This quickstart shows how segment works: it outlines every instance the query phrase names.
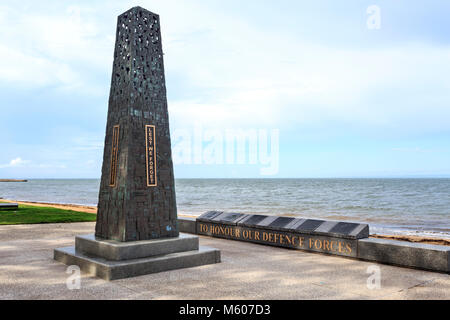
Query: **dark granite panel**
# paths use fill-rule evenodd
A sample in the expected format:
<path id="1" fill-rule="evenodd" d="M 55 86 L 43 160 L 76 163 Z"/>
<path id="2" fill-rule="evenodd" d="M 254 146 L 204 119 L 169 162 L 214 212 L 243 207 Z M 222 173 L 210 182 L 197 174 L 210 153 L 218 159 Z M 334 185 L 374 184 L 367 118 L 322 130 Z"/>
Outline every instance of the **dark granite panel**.
<path id="1" fill-rule="evenodd" d="M 214 221 L 212 222 L 218 222 L 226 224 L 235 224 L 247 216 L 247 215 L 239 213 L 223 213 L 219 215 L 210 220 Z"/>
<path id="2" fill-rule="evenodd" d="M 302 232 L 311 232 L 318 228 L 319 226 L 325 222 L 326 221 L 320 220 L 309 219 L 307 220 L 296 228 L 297 231 Z"/>
<path id="3" fill-rule="evenodd" d="M 337 233 L 345 235 L 348 235 L 360 224 L 354 223 L 340 222 L 329 231 L 332 233 Z"/>
<path id="4" fill-rule="evenodd" d="M 273 228 L 275 228 L 280 229 L 284 227 L 294 220 L 295 220 L 295 218 L 285 217 L 278 217 L 276 220 L 271 223 L 270 223 L 268 227 Z"/>
<path id="5" fill-rule="evenodd" d="M 241 220 L 239 224 L 245 225 L 248 226 L 252 226 L 256 225 L 262 221 L 263 220 L 267 218 L 267 216 L 261 215 L 249 215 L 247 219 L 243 220 Z"/>
<path id="6" fill-rule="evenodd" d="M 220 211 L 208 211 L 197 218 L 197 220 L 202 221 L 213 221 L 214 218 L 224 213 Z"/>

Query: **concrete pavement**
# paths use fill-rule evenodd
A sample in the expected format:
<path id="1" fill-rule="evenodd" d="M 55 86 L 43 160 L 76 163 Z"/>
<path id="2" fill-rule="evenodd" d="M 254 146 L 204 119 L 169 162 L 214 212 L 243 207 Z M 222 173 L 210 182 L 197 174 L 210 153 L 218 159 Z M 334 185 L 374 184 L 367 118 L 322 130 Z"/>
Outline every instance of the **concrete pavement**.
<path id="1" fill-rule="evenodd" d="M 109 282 L 84 274 L 81 279 L 81 288 L 77 290 L 69 290 L 65 282 L 69 276 L 66 271 L 68 267 L 53 260 L 53 249 L 73 245 L 75 235 L 94 233 L 94 223 L 0 226 L 0 299 L 381 299 L 450 299 L 450 275 L 403 268 L 325 255 L 207 237 L 200 237 L 200 244 L 221 249 L 223 263 L 155 274 Z M 367 288 L 368 269 L 372 266 L 379 267 L 381 272 L 380 289 L 371 289 Z"/>

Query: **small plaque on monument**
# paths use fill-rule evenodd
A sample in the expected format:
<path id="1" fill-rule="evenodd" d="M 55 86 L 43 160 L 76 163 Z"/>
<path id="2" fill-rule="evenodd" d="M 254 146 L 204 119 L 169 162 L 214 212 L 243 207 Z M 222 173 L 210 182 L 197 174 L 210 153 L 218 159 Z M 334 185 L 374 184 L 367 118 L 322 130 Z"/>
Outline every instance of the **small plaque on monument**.
<path id="1" fill-rule="evenodd" d="M 147 125 L 146 128 L 146 151 L 147 185 L 149 187 L 157 187 L 156 172 L 156 152 L 155 126 Z"/>
<path id="2" fill-rule="evenodd" d="M 112 144 L 113 144 L 111 150 L 111 157 L 110 176 L 110 186 L 112 187 L 116 187 L 117 167 L 118 144 L 120 126 L 118 125 L 117 125 L 113 127 Z"/>

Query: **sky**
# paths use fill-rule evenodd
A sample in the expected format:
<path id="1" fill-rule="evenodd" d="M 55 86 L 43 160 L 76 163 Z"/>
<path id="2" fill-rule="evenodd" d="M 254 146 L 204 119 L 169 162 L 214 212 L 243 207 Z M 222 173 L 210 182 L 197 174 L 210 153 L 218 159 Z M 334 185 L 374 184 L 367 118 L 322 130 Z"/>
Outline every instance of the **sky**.
<path id="1" fill-rule="evenodd" d="M 450 18 L 450 1 L 359 0 L 338 1 L 332 0 L 302 1 L 230 0 L 64 1 L 19 1 L 1 0 L 0 8 L 0 178 L 100 178 L 117 16 L 136 5 L 160 14 L 170 122 L 176 178 L 316 178 L 339 177 L 450 177 Z M 235 133 L 255 138 L 230 150 L 227 144 Z"/>

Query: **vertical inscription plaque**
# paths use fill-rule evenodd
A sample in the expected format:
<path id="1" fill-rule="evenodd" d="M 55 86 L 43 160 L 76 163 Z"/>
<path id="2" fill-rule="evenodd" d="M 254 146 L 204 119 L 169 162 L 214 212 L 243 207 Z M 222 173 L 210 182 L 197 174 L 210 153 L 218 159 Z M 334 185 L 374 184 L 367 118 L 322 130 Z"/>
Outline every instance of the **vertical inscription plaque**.
<path id="1" fill-rule="evenodd" d="M 117 162 L 118 156 L 118 148 L 119 134 L 120 126 L 116 124 L 113 128 L 112 141 L 111 156 L 110 177 L 110 187 L 116 187 L 117 181 L 117 170 L 118 160 Z"/>
<path id="2" fill-rule="evenodd" d="M 145 125 L 146 147 L 146 160 L 147 182 L 147 187 L 153 187 L 157 186 L 156 173 L 156 152 L 155 129 L 155 125 Z"/>

